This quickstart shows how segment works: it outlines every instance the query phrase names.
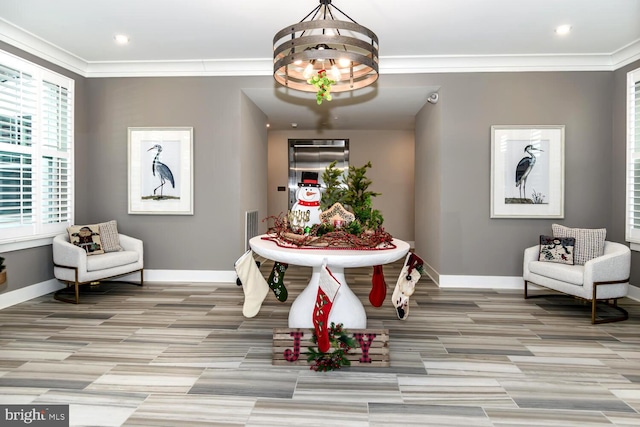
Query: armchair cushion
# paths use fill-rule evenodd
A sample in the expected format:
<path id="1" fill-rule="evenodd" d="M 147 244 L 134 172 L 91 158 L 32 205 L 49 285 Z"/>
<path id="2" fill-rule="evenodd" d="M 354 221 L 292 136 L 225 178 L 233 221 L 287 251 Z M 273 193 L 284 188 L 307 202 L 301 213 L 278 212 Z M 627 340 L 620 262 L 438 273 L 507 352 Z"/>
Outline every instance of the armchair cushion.
<path id="1" fill-rule="evenodd" d="M 571 237 L 575 238 L 575 245 L 574 262 L 578 265 L 583 265 L 588 261 L 604 254 L 604 244 L 606 236 L 606 228 L 596 229 L 569 228 L 558 224 L 552 224 L 553 237 Z"/>
<path id="2" fill-rule="evenodd" d="M 584 266 L 574 265 L 568 265 L 557 263 L 555 263 L 534 261 L 529 263 L 528 267 L 530 272 L 543 277 L 578 286 L 582 286 L 584 279 Z"/>
<path id="3" fill-rule="evenodd" d="M 100 228 L 99 224 L 92 224 L 90 225 L 76 225 L 68 227 L 67 230 L 70 242 L 74 245 L 79 247 L 85 251 L 87 255 L 104 254 L 100 237 Z"/>
<path id="4" fill-rule="evenodd" d="M 97 257 L 89 257 L 87 260 L 87 272 L 104 270 L 135 263 L 139 260 L 139 254 L 134 251 L 122 251 L 118 252 L 103 253 L 103 256 Z"/>
<path id="5" fill-rule="evenodd" d="M 539 261 L 550 262 L 573 265 L 574 263 L 574 251 L 575 239 L 570 237 L 568 238 L 564 238 L 540 235 L 540 248 Z"/>

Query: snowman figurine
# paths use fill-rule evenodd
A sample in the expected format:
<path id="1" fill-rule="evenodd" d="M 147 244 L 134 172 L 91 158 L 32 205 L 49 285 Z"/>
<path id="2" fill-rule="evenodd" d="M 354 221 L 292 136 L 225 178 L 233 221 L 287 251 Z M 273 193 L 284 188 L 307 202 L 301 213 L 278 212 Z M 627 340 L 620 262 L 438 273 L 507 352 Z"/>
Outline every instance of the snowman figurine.
<path id="1" fill-rule="evenodd" d="M 321 211 L 320 207 L 321 193 L 321 186 L 318 182 L 318 172 L 310 172 L 302 171 L 302 182 L 298 183 L 299 188 L 296 194 L 297 201 L 293 205 L 289 214 L 289 221 L 291 226 L 294 231 L 305 231 L 305 228 L 321 223 L 320 216 Z"/>

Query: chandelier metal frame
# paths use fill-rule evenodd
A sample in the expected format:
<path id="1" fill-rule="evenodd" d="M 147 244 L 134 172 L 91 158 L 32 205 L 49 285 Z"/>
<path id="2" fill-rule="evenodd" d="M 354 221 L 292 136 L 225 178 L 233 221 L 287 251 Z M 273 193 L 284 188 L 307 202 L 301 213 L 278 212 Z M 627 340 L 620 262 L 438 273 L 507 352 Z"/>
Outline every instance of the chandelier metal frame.
<path id="1" fill-rule="evenodd" d="M 378 38 L 373 31 L 357 23 L 336 6 L 331 4 L 332 0 L 319 0 L 319 4 L 298 23 L 284 28 L 275 34 L 273 41 L 274 80 L 286 87 L 306 92 L 316 92 L 316 88 L 307 82 L 312 74 L 324 69 L 335 82 L 331 87 L 331 92 L 341 92 L 363 88 L 375 82 L 378 77 Z M 337 20 L 334 10 L 344 16 L 347 20 Z"/>

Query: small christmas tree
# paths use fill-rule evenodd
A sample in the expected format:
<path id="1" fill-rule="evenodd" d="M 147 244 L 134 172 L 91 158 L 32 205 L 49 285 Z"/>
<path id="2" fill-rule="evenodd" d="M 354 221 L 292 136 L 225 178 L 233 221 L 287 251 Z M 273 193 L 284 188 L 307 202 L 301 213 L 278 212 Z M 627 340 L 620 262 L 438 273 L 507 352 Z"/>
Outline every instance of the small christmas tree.
<path id="1" fill-rule="evenodd" d="M 367 169 L 372 167 L 371 162 L 367 162 L 364 166 L 357 168 L 353 166 L 349 166 L 349 170 L 346 181 L 347 189 L 345 196 L 345 203 L 350 207 L 362 226 L 366 230 L 376 230 L 381 226 L 384 220 L 382 214 L 377 210 L 372 208 L 372 198 L 380 195 L 367 189 L 373 183 L 366 175 Z"/>
<path id="2" fill-rule="evenodd" d="M 341 182 L 341 178 L 343 178 L 343 173 L 341 169 L 336 168 L 337 163 L 334 159 L 325 170 L 322 175 L 322 179 L 326 187 L 322 195 L 320 206 L 324 212 L 336 203 L 345 204 L 345 195 L 344 186 Z"/>
<path id="3" fill-rule="evenodd" d="M 340 203 L 347 209 L 353 212 L 357 220 L 348 225 L 348 229 L 350 233 L 357 235 L 366 230 L 376 230 L 382 225 L 384 220 L 380 211 L 372 208 L 372 198 L 381 194 L 367 190 L 372 182 L 366 175 L 367 169 L 372 167 L 371 162 L 367 162 L 364 166 L 360 167 L 350 166 L 345 179 L 341 171 L 335 167 L 338 162 L 334 161 L 324 170 L 322 177 L 326 187 L 321 200 L 321 207 L 324 211 L 336 203 Z M 340 178 L 344 178 L 344 184 L 340 182 Z"/>

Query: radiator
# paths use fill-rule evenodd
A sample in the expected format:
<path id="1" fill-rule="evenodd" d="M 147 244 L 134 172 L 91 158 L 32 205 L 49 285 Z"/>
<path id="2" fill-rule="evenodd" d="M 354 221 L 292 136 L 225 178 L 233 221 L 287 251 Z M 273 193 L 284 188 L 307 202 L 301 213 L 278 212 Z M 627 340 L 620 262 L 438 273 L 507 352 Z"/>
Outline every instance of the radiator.
<path id="1" fill-rule="evenodd" d="M 254 237 L 258 235 L 258 211 L 246 211 L 245 214 L 245 251 L 250 249 L 249 240 Z"/>

